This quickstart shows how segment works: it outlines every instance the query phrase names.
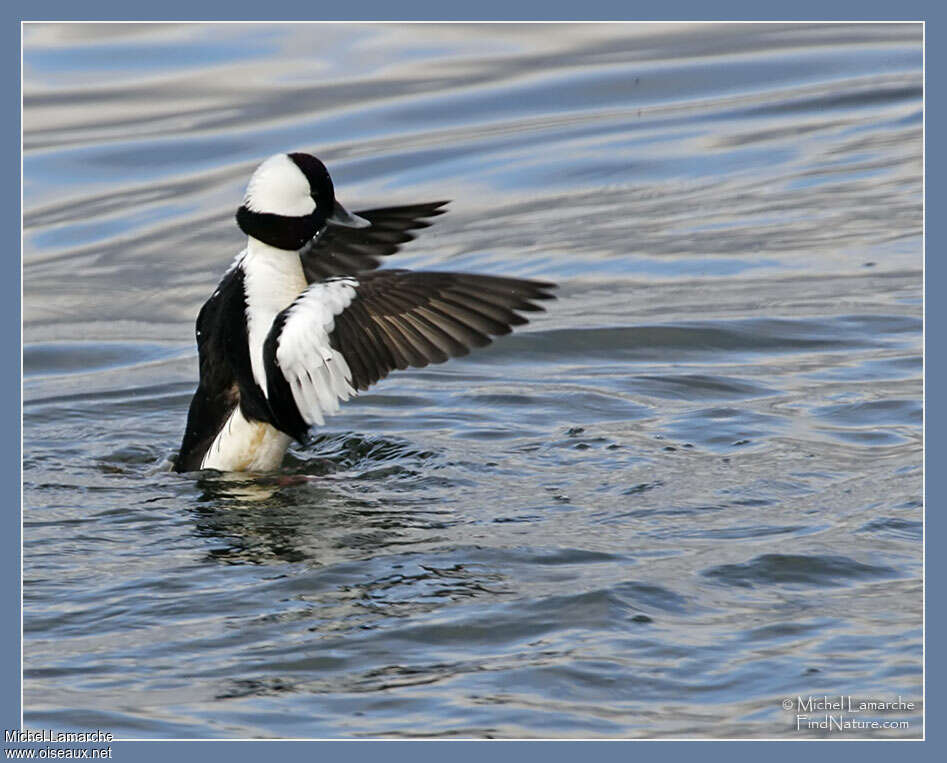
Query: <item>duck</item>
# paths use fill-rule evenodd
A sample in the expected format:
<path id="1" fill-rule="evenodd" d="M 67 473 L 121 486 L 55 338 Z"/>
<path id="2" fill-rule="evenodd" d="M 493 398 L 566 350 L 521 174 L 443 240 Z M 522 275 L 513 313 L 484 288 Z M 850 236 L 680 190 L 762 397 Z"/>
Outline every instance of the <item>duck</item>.
<path id="1" fill-rule="evenodd" d="M 195 326 L 200 378 L 189 407 L 182 442 L 173 466 L 175 471 L 268 472 L 279 468 L 293 440 L 305 445 L 312 428 L 320 426 L 346 402 L 397 370 L 422 367 L 464 355 L 529 321 L 523 314 L 543 311 L 542 301 L 552 299 L 555 283 L 485 274 L 380 268 L 384 260 L 444 212 L 447 200 L 350 212 L 336 199 L 333 182 L 324 163 L 308 152 L 275 154 L 261 163 L 251 175 L 235 221 L 248 240 L 200 311 Z"/>

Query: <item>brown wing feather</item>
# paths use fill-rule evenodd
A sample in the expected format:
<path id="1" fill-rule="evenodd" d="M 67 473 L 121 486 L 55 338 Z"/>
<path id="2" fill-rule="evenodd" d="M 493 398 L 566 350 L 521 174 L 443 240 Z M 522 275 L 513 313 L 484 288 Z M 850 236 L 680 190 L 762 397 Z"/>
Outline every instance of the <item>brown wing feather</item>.
<path id="1" fill-rule="evenodd" d="M 398 251 L 403 244 L 416 238 L 412 231 L 430 227 L 431 223 L 424 220 L 443 214 L 447 200 L 428 203 L 357 211 L 357 215 L 369 221 L 372 225 L 360 229 L 329 225 L 322 236 L 306 245 L 300 252 L 307 281 L 312 284 L 331 276 L 352 275 L 377 268 L 382 258 Z"/>
<path id="2" fill-rule="evenodd" d="M 396 368 L 419 367 L 467 354 L 471 348 L 489 344 L 492 336 L 509 334 L 513 326 L 528 323 L 518 311 L 531 312 L 544 310 L 536 301 L 553 299 L 554 284 L 540 281 L 461 273 L 384 270 L 359 274 L 356 295 L 349 307 L 336 317 L 331 342 L 348 362 L 354 387 L 363 391 Z"/>

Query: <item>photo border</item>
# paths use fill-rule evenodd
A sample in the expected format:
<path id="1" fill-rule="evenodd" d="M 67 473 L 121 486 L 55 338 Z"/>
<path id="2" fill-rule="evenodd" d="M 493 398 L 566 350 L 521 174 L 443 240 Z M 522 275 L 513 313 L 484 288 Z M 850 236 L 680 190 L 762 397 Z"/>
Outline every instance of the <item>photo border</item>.
<path id="1" fill-rule="evenodd" d="M 19 518 L 22 511 L 22 157 L 21 24 L 23 20 L 221 21 L 308 20 L 368 21 L 391 20 L 485 21 L 490 20 L 571 20 L 581 11 L 581 20 L 856 21 L 925 21 L 933 15 L 932 4 L 903 2 L 896 5 L 878 2 L 794 2 L 791 13 L 776 13 L 757 2 L 667 2 L 643 8 L 613 1 L 595 0 L 581 4 L 525 2 L 515 5 L 485 0 L 472 7 L 450 9 L 442 2 L 413 1 L 394 4 L 370 0 L 354 7 L 320 8 L 300 1 L 241 7 L 232 2 L 204 2 L 198 11 L 193 4 L 172 0 L 150 9 L 150 13 L 130 12 L 128 3 L 107 2 L 23 4 L 16 14 L 16 23 L 5 24 L 4 85 L 21 100 L 18 118 L 5 120 L 3 128 L 17 137 L 16 146 L 5 159 L 6 175 L 20 179 L 20 191 L 6 190 L 12 196 L 2 207 L 18 237 L 19 258 L 7 257 L 3 262 L 4 351 L 18 360 L 2 378 L 8 403 L 0 409 L 6 437 L 3 468 L 9 469 L 15 497 L 13 514 Z M 924 740 L 842 740 L 714 741 L 707 740 L 497 741 L 436 740 L 429 742 L 392 740 L 300 741 L 267 740 L 241 741 L 125 741 L 112 743 L 114 760 L 165 760 L 190 761 L 225 755 L 228 761 L 254 760 L 261 754 L 278 754 L 281 758 L 341 755 L 358 760 L 380 754 L 415 763 L 450 754 L 459 762 L 478 760 L 484 755 L 510 757 L 534 754 L 557 760 L 570 760 L 575 754 L 594 755 L 597 760 L 621 760 L 645 750 L 628 743 L 647 744 L 647 752 L 669 756 L 702 754 L 756 759 L 762 755 L 779 759 L 843 754 L 865 760 L 888 758 L 894 750 L 882 745 L 899 742 L 910 746 L 896 753 L 925 759 L 935 754 L 937 731 L 927 736 L 927 710 L 932 694 L 938 707 L 938 693 L 925 691 L 931 676 L 941 675 L 942 658 L 927 653 L 925 640 Z M 21 640 L 22 616 L 19 585 L 9 584 L 2 589 L 5 617 L 0 637 L 4 654 L 14 657 L 3 660 L 0 708 L 5 730 L 22 727 Z M 943 357 L 926 354 L 928 317 L 940 324 L 939 299 L 932 309 L 926 299 L 927 286 L 944 284 L 944 257 L 927 258 L 926 251 L 940 252 L 937 235 L 931 240 L 924 216 L 925 270 L 925 378 L 943 378 Z M 926 466 L 931 453 L 943 453 L 942 402 L 928 407 L 925 394 L 925 550 L 929 531 L 937 527 L 939 511 L 927 516 L 928 490 L 943 494 L 937 469 L 928 483 Z M 941 104 L 936 98 L 927 110 L 927 66 L 942 72 L 937 43 L 928 46 L 925 25 L 925 202 L 929 192 L 939 199 L 940 173 L 932 173 L 930 189 L 927 185 L 927 166 L 939 166 L 941 149 L 935 140 L 927 153 L 926 130 L 928 114 L 939 127 Z M 22 577 L 20 522 L 14 522 L 15 531 L 2 534 L 0 557 L 8 580 L 18 582 Z M 925 554 L 925 625 L 941 633 L 939 609 L 928 613 L 926 602 L 927 573 L 940 580 L 940 555 L 933 557 L 929 571 Z M 857 745 L 858 749 L 828 750 L 833 741 Z M 807 748 L 786 748 L 794 742 L 808 742 Z M 261 8 L 267 10 L 268 18 L 258 18 Z M 489 751 L 478 745 L 493 743 Z"/>

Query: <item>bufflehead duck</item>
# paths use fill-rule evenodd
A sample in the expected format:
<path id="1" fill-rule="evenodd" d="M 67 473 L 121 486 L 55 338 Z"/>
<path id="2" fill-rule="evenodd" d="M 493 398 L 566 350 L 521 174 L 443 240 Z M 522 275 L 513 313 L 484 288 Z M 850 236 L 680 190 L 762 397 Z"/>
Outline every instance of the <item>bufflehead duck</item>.
<path id="1" fill-rule="evenodd" d="M 197 317 L 196 334 L 201 379 L 192 400 L 175 470 L 265 471 L 278 468 L 292 440 L 304 441 L 311 426 L 324 424 L 324 416 L 337 412 L 340 404 L 396 369 L 425 366 L 461 356 L 528 321 L 519 312 L 543 310 L 535 301 L 552 298 L 553 283 L 464 273 L 410 271 L 402 269 L 376 270 L 381 259 L 415 237 L 409 231 L 430 226 L 426 220 L 443 213 L 444 201 L 349 213 L 336 199 L 332 181 L 322 161 L 306 153 L 289 153 L 269 157 L 253 173 L 235 220 L 249 240 Z"/>

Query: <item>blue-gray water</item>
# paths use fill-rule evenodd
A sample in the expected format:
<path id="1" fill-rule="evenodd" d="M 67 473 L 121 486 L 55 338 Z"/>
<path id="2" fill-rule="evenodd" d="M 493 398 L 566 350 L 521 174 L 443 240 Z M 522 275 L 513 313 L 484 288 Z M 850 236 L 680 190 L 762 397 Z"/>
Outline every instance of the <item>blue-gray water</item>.
<path id="1" fill-rule="evenodd" d="M 829 736 L 919 736 L 922 677 L 922 79 L 920 25 L 29 25 L 25 31 L 24 470 L 24 700 L 28 727 L 108 730 L 121 737 L 801 737 L 827 733 L 796 730 L 783 698 L 822 694 L 915 701 L 916 711 L 849 715 L 859 720 L 907 720 L 908 728 L 832 732 Z M 232 216 L 253 166 L 270 153 L 312 150 L 329 164 L 341 200 L 351 208 L 451 198 L 449 211 L 395 259 L 399 266 L 499 273 L 558 281 L 560 299 L 522 331 L 464 359 L 391 376 L 322 427 L 311 447 L 295 449 L 280 474 L 235 478 L 168 473 L 197 373 L 192 321 L 242 243 Z"/>

